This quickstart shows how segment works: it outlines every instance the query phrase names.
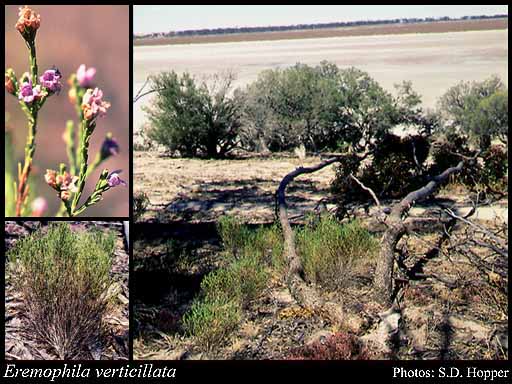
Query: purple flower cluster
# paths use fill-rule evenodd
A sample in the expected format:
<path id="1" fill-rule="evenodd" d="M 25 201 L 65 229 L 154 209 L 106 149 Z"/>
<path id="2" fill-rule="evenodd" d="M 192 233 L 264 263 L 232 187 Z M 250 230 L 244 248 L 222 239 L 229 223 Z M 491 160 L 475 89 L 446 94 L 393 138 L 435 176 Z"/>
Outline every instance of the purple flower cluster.
<path id="1" fill-rule="evenodd" d="M 32 81 L 29 79 L 28 81 L 23 83 L 20 88 L 19 91 L 18 98 L 28 104 L 31 104 L 34 100 L 38 100 L 42 97 L 42 93 L 40 85 L 36 85 L 34 88 L 32 85 Z"/>
<path id="2" fill-rule="evenodd" d="M 108 186 L 113 187 L 120 185 L 126 186 L 127 185 L 125 181 L 121 179 L 119 175 L 122 171 L 121 170 L 118 170 L 111 172 L 107 177 Z"/>
<path id="3" fill-rule="evenodd" d="M 76 73 L 76 77 L 79 85 L 81 86 L 79 87 L 86 88 L 91 87 L 93 83 L 93 79 L 96 73 L 96 69 L 93 67 L 91 67 L 87 69 L 85 65 L 83 64 L 81 65 L 80 65 Z"/>
<path id="4" fill-rule="evenodd" d="M 53 68 L 46 71 L 44 73 L 40 78 L 40 82 L 42 86 L 52 93 L 57 93 L 61 90 L 62 86 L 60 82 L 62 76 L 60 72 L 57 68 Z"/>

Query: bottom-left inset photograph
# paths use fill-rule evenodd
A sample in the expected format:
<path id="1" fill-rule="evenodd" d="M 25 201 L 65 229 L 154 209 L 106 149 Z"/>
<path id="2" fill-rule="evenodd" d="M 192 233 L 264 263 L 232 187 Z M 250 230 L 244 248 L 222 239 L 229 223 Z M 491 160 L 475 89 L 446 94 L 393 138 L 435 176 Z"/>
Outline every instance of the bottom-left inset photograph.
<path id="1" fill-rule="evenodd" d="M 129 234 L 128 222 L 116 221 L 61 221 L 57 222 L 29 221 L 6 221 L 5 226 L 5 358 L 12 360 L 127 360 L 129 356 L 129 293 L 128 289 L 129 267 Z"/>

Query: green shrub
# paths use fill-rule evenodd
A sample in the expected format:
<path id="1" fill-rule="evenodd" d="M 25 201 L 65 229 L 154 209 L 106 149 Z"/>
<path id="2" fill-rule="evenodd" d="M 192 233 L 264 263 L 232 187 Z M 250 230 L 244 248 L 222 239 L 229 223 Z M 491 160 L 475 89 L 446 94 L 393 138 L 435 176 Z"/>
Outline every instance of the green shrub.
<path id="1" fill-rule="evenodd" d="M 495 75 L 482 81 L 462 82 L 448 89 L 439 100 L 439 110 L 445 121 L 443 128 L 445 133 L 457 133 L 465 136 L 483 151 L 489 148 L 493 140 L 499 140 L 504 144 L 508 144 L 508 89 L 501 79 Z"/>
<path id="2" fill-rule="evenodd" d="M 147 136 L 159 144 L 165 146 L 172 152 L 177 152 L 184 157 L 205 156 L 211 158 L 222 158 L 235 147 L 240 124 L 239 118 L 240 112 L 240 107 L 237 101 L 229 96 L 233 77 L 229 75 L 216 77 L 215 84 L 210 87 L 204 82 L 198 83 L 188 72 L 180 76 L 172 71 L 158 74 L 150 77 L 150 88 L 156 91 L 156 96 L 152 105 L 142 109 L 146 112 L 151 125 L 147 132 Z"/>
<path id="3" fill-rule="evenodd" d="M 23 297 L 25 324 L 28 333 L 38 341 L 46 345 L 56 353 L 60 359 L 70 359 L 78 357 L 101 336 L 102 320 L 107 304 L 105 293 L 111 282 L 110 271 L 115 241 L 115 235 L 111 234 L 106 235 L 100 231 L 82 232 L 73 232 L 67 223 L 50 224 L 46 233 L 41 230 L 18 241 L 13 249 L 8 252 L 9 266 L 15 277 L 13 280 Z"/>
<path id="4" fill-rule="evenodd" d="M 224 298 L 236 300 L 243 305 L 254 299 L 266 286 L 268 279 L 268 273 L 265 267 L 256 257 L 250 256 L 244 256 L 224 268 L 221 268 L 211 273 L 204 278 L 201 284 L 201 289 L 204 296 L 211 298 Z"/>
<path id="5" fill-rule="evenodd" d="M 266 266 L 262 264 L 258 258 L 253 256 L 245 256 L 232 264 L 231 264 L 229 268 L 231 272 L 235 277 L 238 283 L 241 297 L 241 301 L 243 305 L 256 298 L 267 285 L 269 275 Z"/>
<path id="6" fill-rule="evenodd" d="M 241 296 L 241 292 L 239 284 L 239 280 L 230 268 L 220 268 L 217 270 L 212 272 L 205 276 L 201 283 L 201 291 L 204 296 L 211 299 L 220 298 L 232 299 L 238 301 Z"/>
<path id="7" fill-rule="evenodd" d="M 261 227 L 252 231 L 238 220 L 232 217 L 226 216 L 219 221 L 218 229 L 225 249 L 225 265 L 207 275 L 201 282 L 201 294 L 194 302 L 191 308 L 185 315 L 183 321 L 184 329 L 191 335 L 211 347 L 215 344 L 221 342 L 230 332 L 234 330 L 240 321 L 242 308 L 258 297 L 268 284 L 270 275 L 269 270 L 270 264 L 276 262 L 282 253 L 282 240 L 279 234 L 279 227 L 275 226 L 268 228 Z"/>
<path id="8" fill-rule="evenodd" d="M 194 300 L 190 309 L 185 315 L 183 319 L 183 327 L 188 334 L 197 338 L 199 342 L 205 345 L 207 349 L 222 342 L 238 325 L 241 319 L 241 311 L 239 303 L 235 300 L 219 297 L 214 298 L 208 297 Z"/>
<path id="9" fill-rule="evenodd" d="M 299 63 L 289 68 L 267 70 L 260 73 L 257 80 L 238 92 L 238 98 L 244 102 L 242 117 L 241 141 L 244 148 L 277 151 L 290 150 L 302 144 L 310 151 L 337 150 L 345 143 L 358 147 L 361 142 L 369 143 L 370 139 L 390 129 L 401 122 L 400 113 L 412 115 L 412 109 L 418 104 L 410 99 L 397 100 L 365 72 L 354 68 L 340 68 L 334 64 L 324 61 L 315 67 Z M 399 91 L 411 96 L 413 92 L 410 88 L 402 87 Z"/>
<path id="10" fill-rule="evenodd" d="M 263 263 L 270 266 L 279 272 L 283 270 L 285 266 L 285 261 L 283 257 L 283 235 L 279 224 L 276 223 L 269 227 L 264 227 L 262 226 L 255 230 L 253 237 L 250 243 L 246 244 L 245 248 L 245 252 L 251 252 L 257 255 Z"/>
<path id="11" fill-rule="evenodd" d="M 242 223 L 239 219 L 231 216 L 224 216 L 219 219 L 217 226 L 218 232 L 221 239 L 224 250 L 230 255 L 236 258 L 244 247 L 251 241 L 251 233 L 248 227 Z"/>
<path id="12" fill-rule="evenodd" d="M 358 221 L 353 221 L 347 224 L 340 224 L 336 219 L 324 214 L 319 220 L 300 229 L 297 233 L 297 243 L 298 251 L 303 263 L 306 279 L 330 288 L 339 288 L 344 285 L 357 265 L 366 263 L 374 257 L 378 248 L 378 242 L 367 230 L 362 227 Z"/>
<path id="13" fill-rule="evenodd" d="M 282 235 L 279 224 L 275 224 L 269 227 L 261 226 L 255 229 L 251 229 L 238 219 L 231 216 L 225 216 L 219 219 L 217 228 L 228 261 L 246 256 L 254 257 L 264 264 L 280 268 L 283 261 L 282 259 L 283 245 Z"/>

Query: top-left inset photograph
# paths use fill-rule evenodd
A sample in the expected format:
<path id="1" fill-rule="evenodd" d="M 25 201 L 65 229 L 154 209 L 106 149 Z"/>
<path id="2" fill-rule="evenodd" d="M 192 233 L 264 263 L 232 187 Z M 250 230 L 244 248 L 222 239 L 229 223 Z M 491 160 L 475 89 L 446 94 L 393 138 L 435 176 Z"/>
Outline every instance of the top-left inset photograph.
<path id="1" fill-rule="evenodd" d="M 5 6 L 5 217 L 129 217 L 130 158 L 129 154 L 130 100 L 129 83 L 130 38 L 129 19 L 129 5 L 90 6 L 37 5 L 33 6 Z"/>

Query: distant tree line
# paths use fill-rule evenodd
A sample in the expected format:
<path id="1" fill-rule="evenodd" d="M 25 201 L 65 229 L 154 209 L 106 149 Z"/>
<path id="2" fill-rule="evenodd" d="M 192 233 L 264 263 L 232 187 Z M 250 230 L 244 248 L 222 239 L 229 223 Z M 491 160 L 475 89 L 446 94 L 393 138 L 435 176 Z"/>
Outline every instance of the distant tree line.
<path id="1" fill-rule="evenodd" d="M 164 72 L 150 77 L 148 81 L 150 91 L 157 93 L 150 105 L 143 108 L 150 122 L 144 132 L 150 140 L 167 148 L 170 152 L 186 157 L 224 158 L 235 149 L 264 153 L 290 151 L 300 147 L 309 152 L 344 152 L 349 148 L 354 152 L 375 152 L 377 148 L 389 145 L 415 148 L 417 158 L 411 158 L 412 166 L 420 166 L 420 142 L 402 143 L 388 140 L 395 131 L 410 133 L 430 141 L 443 136 L 460 137 L 483 152 L 488 151 L 492 143 L 500 142 L 505 148 L 508 143 L 508 89 L 501 79 L 495 76 L 479 82 L 462 82 L 448 89 L 440 99 L 435 110 L 423 110 L 421 98 L 408 81 L 397 84 L 395 92 L 391 94 L 367 73 L 356 68 L 342 68 L 325 61 L 316 66 L 297 64 L 289 68 L 263 70 L 255 81 L 241 88 L 233 89 L 233 75 L 229 73 L 217 75 L 209 81 L 198 81 L 187 73 Z"/>
<path id="2" fill-rule="evenodd" d="M 372 25 L 406 24 L 413 23 L 441 22 L 463 20 L 495 19 L 502 18 L 508 18 L 508 14 L 497 14 L 495 15 L 487 15 L 465 16 L 458 18 L 451 18 L 447 16 L 436 18 L 431 17 L 421 18 L 400 18 L 385 20 L 365 20 L 342 22 L 321 23 L 273 26 L 241 27 L 216 28 L 210 29 L 194 29 L 179 31 L 175 31 L 137 35 L 133 35 L 135 39 L 140 39 L 162 37 L 178 37 L 193 36 L 214 35 L 244 33 L 288 31 L 304 30 L 323 29 Z"/>

